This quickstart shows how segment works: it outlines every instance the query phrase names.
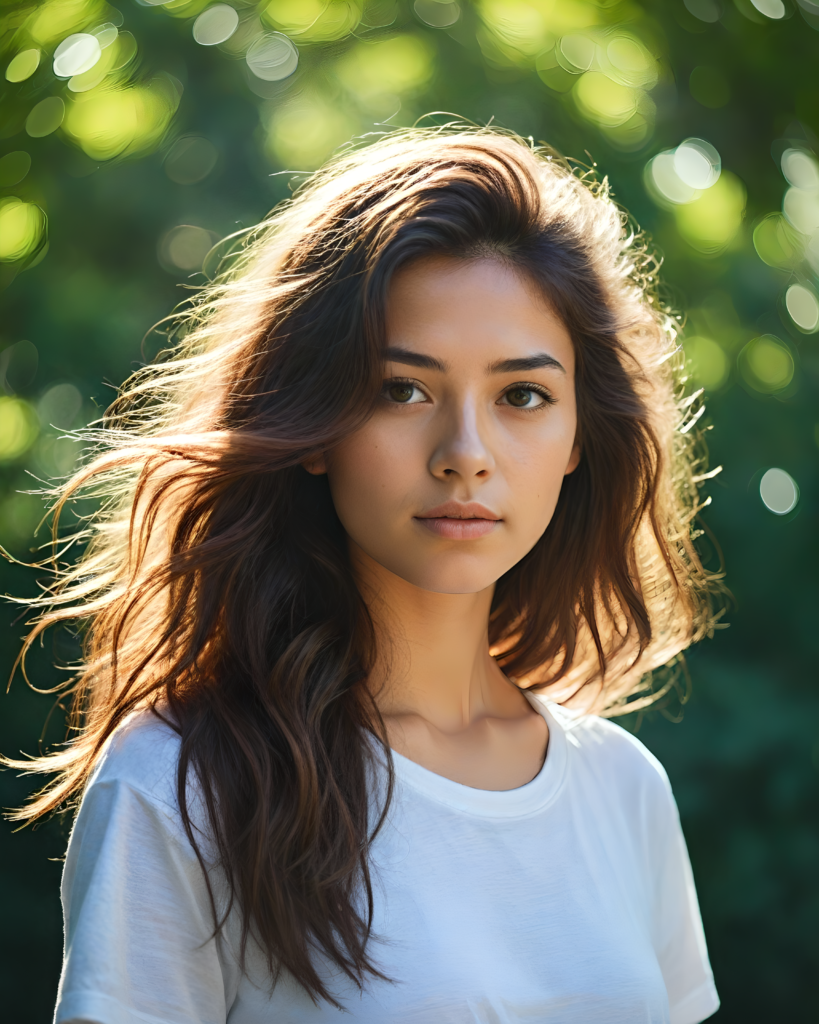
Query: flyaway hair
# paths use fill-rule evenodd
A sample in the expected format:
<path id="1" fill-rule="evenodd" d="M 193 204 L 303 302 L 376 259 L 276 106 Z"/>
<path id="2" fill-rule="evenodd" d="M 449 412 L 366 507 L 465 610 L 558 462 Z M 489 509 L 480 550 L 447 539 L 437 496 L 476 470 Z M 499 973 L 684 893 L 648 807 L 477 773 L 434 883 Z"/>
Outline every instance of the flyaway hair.
<path id="1" fill-rule="evenodd" d="M 497 260 L 530 278 L 568 329 L 574 344 L 581 464 L 564 482 L 552 523 L 530 552 L 498 582 L 490 622 L 491 649 L 507 675 L 565 701 L 608 715 L 635 708 L 647 674 L 711 631 L 714 578 L 701 566 L 691 535 L 698 497 L 695 397 L 683 399 L 677 322 L 658 301 L 657 263 L 603 184 L 545 148 L 533 147 L 507 132 L 456 128 L 399 131 L 341 155 L 242 240 L 225 270 L 172 321 L 170 349 L 127 382 L 95 434 L 95 453 L 59 493 L 55 521 L 66 502 L 88 495 L 99 503 L 84 552 L 34 604 L 41 610 L 26 645 L 51 626 L 67 623 L 84 630 L 84 663 L 68 687 L 74 701 L 68 741 L 56 752 L 16 766 L 56 776 L 17 817 L 31 820 L 78 798 L 111 733 L 134 711 L 153 708 L 182 738 L 177 787 L 182 821 L 203 865 L 215 859 L 244 922 L 244 939 L 265 951 L 273 980 L 285 969 L 316 999 L 334 1000 L 314 967 L 316 953 L 361 985 L 379 970 L 368 946 L 373 900 L 367 853 L 387 807 L 372 808 L 373 759 L 387 753 L 387 804 L 391 779 L 385 729 L 365 684 L 376 655 L 373 626 L 353 578 L 343 532 L 324 477 L 308 475 L 300 463 L 333 448 L 368 418 L 382 385 L 385 309 L 395 272 L 430 255 Z M 195 821 L 187 793 L 192 779 L 201 791 L 205 818 Z"/>

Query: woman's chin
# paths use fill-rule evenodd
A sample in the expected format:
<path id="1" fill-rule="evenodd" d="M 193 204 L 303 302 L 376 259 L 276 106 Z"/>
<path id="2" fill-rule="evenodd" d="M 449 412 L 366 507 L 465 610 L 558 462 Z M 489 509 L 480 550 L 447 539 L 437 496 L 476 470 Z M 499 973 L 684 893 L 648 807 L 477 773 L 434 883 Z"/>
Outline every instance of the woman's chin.
<path id="1" fill-rule="evenodd" d="M 458 595 L 475 594 L 480 593 L 493 586 L 502 573 L 495 571 L 494 567 L 487 567 L 482 571 L 474 565 L 465 570 L 463 566 L 440 564 L 445 560 L 439 559 L 437 564 L 426 567 L 384 566 L 394 575 L 416 588 L 430 593 Z"/>

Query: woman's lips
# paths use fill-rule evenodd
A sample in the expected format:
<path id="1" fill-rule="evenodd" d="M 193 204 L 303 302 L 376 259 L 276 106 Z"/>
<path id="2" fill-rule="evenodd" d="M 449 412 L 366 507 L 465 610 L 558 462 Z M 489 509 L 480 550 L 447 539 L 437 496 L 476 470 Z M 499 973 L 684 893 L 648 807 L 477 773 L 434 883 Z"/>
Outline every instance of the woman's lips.
<path id="1" fill-rule="evenodd" d="M 416 517 L 418 522 L 427 529 L 439 536 L 447 539 L 462 540 L 478 539 L 488 534 L 499 524 L 499 520 L 479 518 L 468 518 L 464 519 L 444 517 Z"/>
<path id="2" fill-rule="evenodd" d="M 502 520 L 490 510 L 477 502 L 461 503 L 450 501 L 431 509 L 415 519 L 430 531 L 446 539 L 465 540 L 477 539 L 490 533 Z"/>

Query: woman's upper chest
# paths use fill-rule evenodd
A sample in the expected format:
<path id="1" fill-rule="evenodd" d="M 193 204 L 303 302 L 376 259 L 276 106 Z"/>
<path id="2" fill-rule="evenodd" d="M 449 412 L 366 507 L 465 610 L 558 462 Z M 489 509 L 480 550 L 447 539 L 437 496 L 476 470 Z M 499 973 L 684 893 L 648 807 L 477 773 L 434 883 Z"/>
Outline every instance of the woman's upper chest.
<path id="1" fill-rule="evenodd" d="M 549 737 L 548 725 L 542 715 L 528 707 L 528 713 L 506 717 L 484 716 L 457 733 L 447 734 L 436 729 L 418 716 L 385 716 L 391 747 L 404 757 L 430 772 L 464 786 L 486 791 L 506 791 L 516 789 L 529 783 L 540 771 L 545 759 Z"/>
<path id="2" fill-rule="evenodd" d="M 616 851 L 596 848 L 562 799 L 539 815 L 503 820 L 456 813 L 413 795 L 403 800 L 400 788 L 389 822 L 377 840 L 371 858 L 374 888 L 373 956 L 393 983 L 373 981 L 363 996 L 341 982 L 342 1000 L 355 1021 L 382 1024 L 386 1021 L 446 1024 L 481 1022 L 512 1024 L 554 1019 L 564 1024 L 632 1024 L 633 1020 L 665 1021 L 668 1013 L 665 986 L 651 945 L 649 921 L 639 908 L 645 905 L 644 883 Z M 302 1006 L 292 1021 L 335 1021 L 338 1011 Z M 230 1016 L 231 1024 L 245 1024 L 243 1018 Z"/>

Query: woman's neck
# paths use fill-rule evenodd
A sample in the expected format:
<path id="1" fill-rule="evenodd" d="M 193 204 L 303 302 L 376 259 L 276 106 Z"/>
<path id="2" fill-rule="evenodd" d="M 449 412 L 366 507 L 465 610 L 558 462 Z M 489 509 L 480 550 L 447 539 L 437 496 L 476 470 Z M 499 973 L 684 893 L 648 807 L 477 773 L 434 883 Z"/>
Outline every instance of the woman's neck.
<path id="1" fill-rule="evenodd" d="M 420 720 L 434 731 L 450 737 L 472 730 L 486 720 L 513 719 L 532 712 L 521 691 L 505 677 L 489 653 L 488 624 L 494 586 L 478 593 L 456 594 L 435 593 L 416 587 L 380 566 L 353 544 L 351 552 L 356 575 L 375 625 L 379 656 L 368 683 L 383 716 L 394 726 Z"/>
<path id="2" fill-rule="evenodd" d="M 442 594 L 423 590 L 390 573 L 351 543 L 351 552 L 358 582 L 374 622 L 379 656 L 368 683 L 384 720 L 390 745 L 394 750 L 441 776 L 478 789 L 509 790 L 526 784 L 541 770 L 548 740 L 548 730 L 544 718 L 537 714 L 519 689 L 505 677 L 489 653 L 488 622 L 494 588 L 467 594 Z"/>

